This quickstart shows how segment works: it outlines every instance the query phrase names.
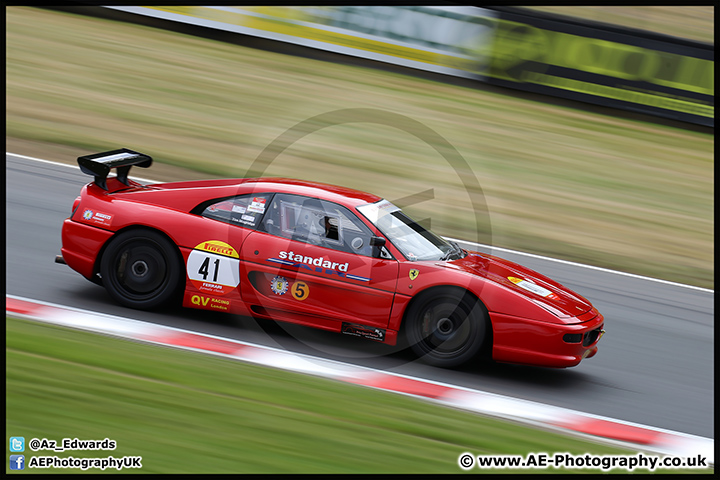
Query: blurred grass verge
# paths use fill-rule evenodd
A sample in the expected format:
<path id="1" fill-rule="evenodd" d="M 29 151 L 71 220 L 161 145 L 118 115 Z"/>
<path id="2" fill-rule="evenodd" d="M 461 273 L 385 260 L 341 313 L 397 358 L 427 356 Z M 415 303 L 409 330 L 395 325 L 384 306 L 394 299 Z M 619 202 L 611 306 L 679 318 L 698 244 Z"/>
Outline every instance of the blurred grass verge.
<path id="1" fill-rule="evenodd" d="M 495 91 L 462 87 L 390 72 L 279 54 L 142 26 L 36 8 L 10 7 L 6 9 L 6 136 L 9 151 L 73 163 L 76 155 L 126 146 L 150 154 L 160 163 L 183 169 L 155 168 L 142 174 L 170 179 L 242 176 L 266 146 L 289 128 L 315 115 L 346 108 L 373 108 L 406 116 L 435 130 L 460 152 L 481 184 L 489 213 L 493 245 L 709 288 L 714 285 L 714 135 L 532 101 Z M 303 138 L 278 157 L 264 174 L 316 180 L 366 190 L 392 200 L 432 189 L 434 198 L 406 208 L 415 218 L 430 218 L 437 234 L 470 240 L 478 238 L 472 209 L 459 174 L 429 145 L 399 129 L 370 123 L 352 123 L 325 128 Z"/>
<path id="2" fill-rule="evenodd" d="M 464 451 L 476 455 L 568 452 L 575 455 L 633 454 L 625 450 L 472 414 L 399 395 L 201 354 L 143 344 L 8 317 L 6 325 L 6 410 L 6 431 L 11 435 L 60 441 L 64 438 L 116 440 L 115 451 L 74 451 L 69 454 L 43 453 L 65 457 L 142 456 L 142 470 L 122 470 L 127 473 L 459 473 L 457 459 Z"/>

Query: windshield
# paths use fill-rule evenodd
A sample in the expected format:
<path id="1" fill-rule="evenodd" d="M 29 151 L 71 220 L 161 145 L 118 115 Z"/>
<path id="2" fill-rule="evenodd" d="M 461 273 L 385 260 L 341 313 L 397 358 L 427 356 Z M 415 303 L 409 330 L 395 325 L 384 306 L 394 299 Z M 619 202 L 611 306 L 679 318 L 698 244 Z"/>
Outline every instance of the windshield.
<path id="1" fill-rule="evenodd" d="M 405 214 L 396 206 L 385 199 L 378 202 L 357 207 L 358 211 L 377 227 L 384 236 L 410 261 L 427 260 L 447 260 L 464 257 L 464 253 L 456 244 L 447 241 L 421 226 Z"/>

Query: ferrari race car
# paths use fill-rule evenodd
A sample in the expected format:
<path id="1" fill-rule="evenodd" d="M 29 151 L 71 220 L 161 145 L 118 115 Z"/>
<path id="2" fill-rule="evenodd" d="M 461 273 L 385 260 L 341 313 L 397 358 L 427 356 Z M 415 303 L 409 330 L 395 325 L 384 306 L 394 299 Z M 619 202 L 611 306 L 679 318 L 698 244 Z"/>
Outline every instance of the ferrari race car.
<path id="1" fill-rule="evenodd" d="M 106 289 L 114 301 L 134 309 L 154 309 L 175 301 L 187 307 L 282 321 L 352 335 L 392 345 L 404 341 L 424 362 L 450 368 L 484 356 L 502 362 L 566 368 L 596 354 L 604 325 L 603 316 L 584 298 L 541 274 L 494 256 L 465 250 L 420 226 L 389 201 L 375 195 L 341 187 L 284 178 L 253 178 L 192 181 L 143 185 L 128 178 L 131 166 L 150 167 L 152 157 L 125 148 L 77 158 L 81 170 L 95 178 L 83 188 L 62 228 L 62 255 L 55 258 Z M 117 169 L 117 176 L 109 176 L 110 169 Z"/>

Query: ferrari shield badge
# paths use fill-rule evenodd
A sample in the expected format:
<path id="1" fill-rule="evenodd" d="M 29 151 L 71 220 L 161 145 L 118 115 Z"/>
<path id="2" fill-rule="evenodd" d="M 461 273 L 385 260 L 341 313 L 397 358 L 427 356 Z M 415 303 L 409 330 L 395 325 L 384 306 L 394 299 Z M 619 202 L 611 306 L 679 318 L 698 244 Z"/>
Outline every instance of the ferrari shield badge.
<path id="1" fill-rule="evenodd" d="M 271 284 L 271 289 L 274 293 L 278 295 L 282 295 L 286 293 L 288 289 L 288 280 L 281 276 L 277 276 L 272 279 Z"/>

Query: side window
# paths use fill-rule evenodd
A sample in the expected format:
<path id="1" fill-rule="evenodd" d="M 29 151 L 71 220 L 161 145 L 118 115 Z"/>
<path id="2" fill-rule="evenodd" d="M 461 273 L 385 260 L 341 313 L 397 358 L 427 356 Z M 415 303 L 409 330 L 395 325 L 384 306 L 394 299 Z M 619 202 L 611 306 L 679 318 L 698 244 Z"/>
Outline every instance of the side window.
<path id="1" fill-rule="evenodd" d="M 202 210 L 201 215 L 208 218 L 244 227 L 256 228 L 265 211 L 272 194 L 249 194 L 219 200 L 214 203 L 212 203 Z"/>
<path id="2" fill-rule="evenodd" d="M 271 204 L 260 228 L 271 234 L 298 241 L 356 254 L 370 256 L 373 248 L 368 243 L 373 233 L 349 210 L 341 205 L 310 197 L 286 194 L 277 194 Z"/>

